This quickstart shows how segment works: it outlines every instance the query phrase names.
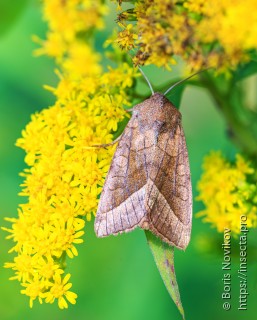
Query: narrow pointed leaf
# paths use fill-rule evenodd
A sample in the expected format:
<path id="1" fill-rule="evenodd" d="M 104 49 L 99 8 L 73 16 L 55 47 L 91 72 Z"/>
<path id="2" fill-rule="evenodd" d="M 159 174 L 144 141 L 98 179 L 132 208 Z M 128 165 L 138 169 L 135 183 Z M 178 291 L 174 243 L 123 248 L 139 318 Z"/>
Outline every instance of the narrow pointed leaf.
<path id="1" fill-rule="evenodd" d="M 183 307 L 181 302 L 179 290 L 176 278 L 174 266 L 174 247 L 167 244 L 163 242 L 149 231 L 145 231 L 148 244 L 152 252 L 156 264 L 164 283 L 171 297 L 175 303 L 182 316 L 183 320 L 185 317 Z"/>

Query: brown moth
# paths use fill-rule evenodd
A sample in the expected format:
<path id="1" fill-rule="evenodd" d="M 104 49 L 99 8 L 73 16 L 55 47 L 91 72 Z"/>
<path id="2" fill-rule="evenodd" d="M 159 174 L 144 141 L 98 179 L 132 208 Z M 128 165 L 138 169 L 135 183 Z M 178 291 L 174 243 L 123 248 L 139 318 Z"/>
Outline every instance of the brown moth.
<path id="1" fill-rule="evenodd" d="M 115 235 L 124 232 L 128 232 L 138 227 L 149 230 L 165 242 L 180 249 L 186 249 L 190 239 L 192 216 L 192 193 L 188 155 L 183 129 L 181 123 L 181 114 L 162 93 L 154 93 L 151 97 L 134 107 L 132 116 L 121 136 L 108 173 L 105 182 L 98 207 L 95 223 L 95 232 L 98 237 L 104 237 L 111 234 Z"/>

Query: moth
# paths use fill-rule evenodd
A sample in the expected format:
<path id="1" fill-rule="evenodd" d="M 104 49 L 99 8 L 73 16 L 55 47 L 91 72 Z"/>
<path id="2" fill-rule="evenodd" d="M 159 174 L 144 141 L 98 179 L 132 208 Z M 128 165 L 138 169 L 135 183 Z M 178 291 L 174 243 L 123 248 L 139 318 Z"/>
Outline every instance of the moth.
<path id="1" fill-rule="evenodd" d="M 173 85 L 165 94 L 154 93 L 148 80 L 153 95 L 133 108 L 132 115 L 119 140 L 101 195 L 94 224 L 95 232 L 98 237 L 103 237 L 131 231 L 137 227 L 150 231 L 165 242 L 180 249 L 186 249 L 190 239 L 192 218 L 192 191 L 188 155 L 184 133 L 181 122 L 181 114 L 164 95 L 174 87 Z"/>

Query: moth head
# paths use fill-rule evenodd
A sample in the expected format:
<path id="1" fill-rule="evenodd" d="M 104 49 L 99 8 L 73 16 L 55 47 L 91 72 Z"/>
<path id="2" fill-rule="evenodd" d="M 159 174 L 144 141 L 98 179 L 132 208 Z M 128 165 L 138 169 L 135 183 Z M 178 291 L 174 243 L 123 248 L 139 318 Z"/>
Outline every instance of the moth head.
<path id="1" fill-rule="evenodd" d="M 133 116 L 138 118 L 138 122 L 140 127 L 144 130 L 148 130 L 152 128 L 157 132 L 161 132 L 165 131 L 169 129 L 180 121 L 181 117 L 180 113 L 164 95 L 160 93 L 154 93 L 151 97 L 147 99 L 133 108 Z"/>

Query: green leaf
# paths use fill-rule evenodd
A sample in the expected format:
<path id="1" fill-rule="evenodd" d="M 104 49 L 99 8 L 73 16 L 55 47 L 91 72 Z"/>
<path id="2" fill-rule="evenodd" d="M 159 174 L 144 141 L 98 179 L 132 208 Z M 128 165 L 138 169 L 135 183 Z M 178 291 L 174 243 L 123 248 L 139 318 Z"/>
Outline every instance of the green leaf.
<path id="1" fill-rule="evenodd" d="M 117 139 L 123 132 L 129 120 L 129 118 L 128 117 L 124 117 L 124 119 L 120 122 L 118 124 L 117 132 L 116 130 L 113 134 L 113 140 Z"/>
<path id="2" fill-rule="evenodd" d="M 168 93 L 166 97 L 168 98 L 177 109 L 179 109 L 181 101 L 183 94 L 183 93 L 185 89 L 188 84 L 189 83 L 183 83 L 174 88 L 173 90 Z"/>
<path id="3" fill-rule="evenodd" d="M 245 78 L 257 73 L 257 61 L 251 61 L 245 64 L 240 65 L 234 73 L 233 78 L 235 83 L 236 82 L 243 80 Z"/>
<path id="4" fill-rule="evenodd" d="M 21 13 L 26 6 L 28 2 L 28 0 L 18 0 L 14 1 L 0 0 L 0 36 L 4 35 L 13 25 L 14 24 Z"/>
<path id="5" fill-rule="evenodd" d="M 165 285 L 171 297 L 175 303 L 182 316 L 183 320 L 185 317 L 183 307 L 180 299 L 180 295 L 178 286 L 175 273 L 174 262 L 174 247 L 169 245 L 165 243 L 155 236 L 149 231 L 145 231 L 146 237 L 150 248 L 154 257 L 155 262 L 162 278 Z"/>

